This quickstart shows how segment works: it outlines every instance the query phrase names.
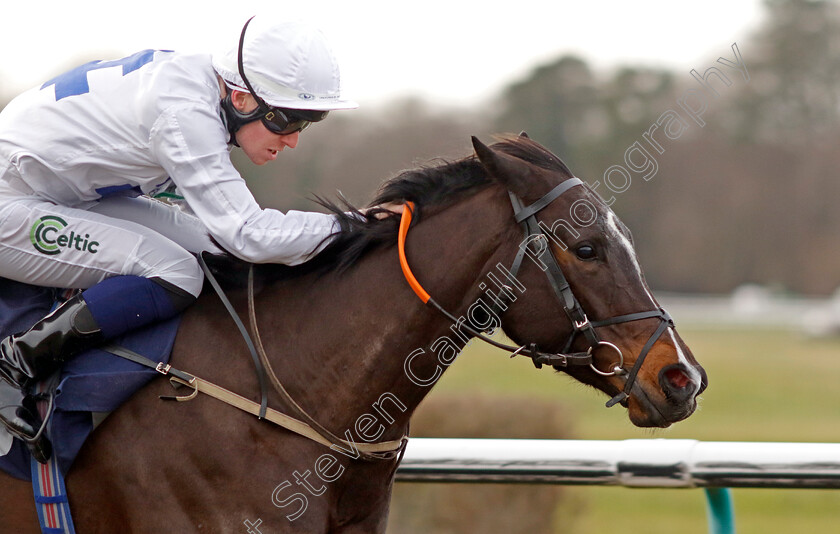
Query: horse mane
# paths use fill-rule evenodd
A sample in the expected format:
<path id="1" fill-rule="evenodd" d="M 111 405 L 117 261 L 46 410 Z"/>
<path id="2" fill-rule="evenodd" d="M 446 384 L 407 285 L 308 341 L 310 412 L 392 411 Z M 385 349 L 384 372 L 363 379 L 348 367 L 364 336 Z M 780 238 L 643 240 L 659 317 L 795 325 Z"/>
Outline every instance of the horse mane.
<path id="1" fill-rule="evenodd" d="M 362 257 L 373 250 L 396 243 L 400 219 L 386 210 L 374 208 L 363 215 L 359 208 L 341 196 L 335 201 L 315 195 L 314 201 L 339 219 L 340 231 L 326 239 L 330 243 L 312 259 L 300 265 L 255 264 L 255 278 L 263 283 L 315 273 L 342 272 L 352 267 Z M 410 201 L 415 204 L 414 222 L 421 220 L 425 209 L 446 207 L 491 185 L 493 181 L 475 156 L 471 155 L 454 161 L 437 160 L 436 164 L 403 171 L 383 184 L 369 206 Z M 491 147 L 537 166 L 571 175 L 571 171 L 559 158 L 537 143 L 524 136 L 501 136 Z M 241 260 L 229 258 L 208 262 L 225 286 L 242 286 L 248 269 L 234 265 Z M 381 220 L 376 215 L 386 214 Z"/>

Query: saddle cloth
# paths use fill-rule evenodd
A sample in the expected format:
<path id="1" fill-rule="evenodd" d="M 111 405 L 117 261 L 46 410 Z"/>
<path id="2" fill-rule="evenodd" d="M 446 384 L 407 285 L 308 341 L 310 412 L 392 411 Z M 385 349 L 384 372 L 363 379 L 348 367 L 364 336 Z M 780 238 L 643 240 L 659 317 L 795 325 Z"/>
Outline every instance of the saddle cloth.
<path id="1" fill-rule="evenodd" d="M 47 381 L 55 396 L 52 416 L 47 429 L 59 469 L 66 474 L 83 444 L 94 428 L 94 421 L 100 419 L 103 413 L 112 412 L 149 381 L 160 375 L 153 370 L 100 350 L 93 350 L 79 355 L 65 365 L 59 375 Z M 50 311 L 56 301 L 58 291 L 24 284 L 0 278 L 0 336 L 6 336 L 26 330 Z M 181 317 L 140 329 L 113 341 L 118 344 L 156 361 L 168 362 Z M 24 443 L 11 437 L 4 429 L 0 429 L 0 470 L 20 479 L 31 480 L 30 456 Z"/>

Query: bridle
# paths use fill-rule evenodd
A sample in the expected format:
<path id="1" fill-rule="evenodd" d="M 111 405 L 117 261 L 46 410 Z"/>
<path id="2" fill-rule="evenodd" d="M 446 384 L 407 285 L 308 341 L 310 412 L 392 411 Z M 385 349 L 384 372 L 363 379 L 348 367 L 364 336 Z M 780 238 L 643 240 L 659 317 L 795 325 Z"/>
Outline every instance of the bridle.
<path id="1" fill-rule="evenodd" d="M 525 207 L 516 195 L 509 192 L 515 219 L 523 226 L 527 242 L 537 238 L 544 241 L 539 253 L 540 260 L 546 265 L 549 282 L 573 326 L 573 331 L 562 353 L 541 352 L 533 342 L 517 347 L 497 342 L 455 317 L 441 306 L 425 291 L 411 271 L 406 258 L 405 243 L 414 208 L 413 202 L 406 202 L 399 228 L 398 249 L 402 270 L 410 286 L 423 302 L 433 307 L 454 323 L 456 327 L 494 346 L 511 353 L 511 357 L 522 355 L 530 357 L 538 369 L 544 364 L 560 367 L 588 365 L 594 372 L 604 376 L 627 376 L 624 389 L 605 404 L 610 407 L 628 398 L 639 370 L 648 352 L 666 329 L 673 326 L 673 321 L 663 309 L 627 314 L 600 321 L 589 321 L 554 256 L 547 245 L 548 241 L 535 215 L 570 188 L 583 184 L 579 178 L 571 178 L 558 185 L 536 202 Z M 162 362 L 156 362 L 125 348 L 111 344 L 103 349 L 169 376 L 175 383 L 191 387 L 194 393 L 180 397 L 160 397 L 170 400 L 187 401 L 195 398 L 199 391 L 240 409 L 336 450 L 352 450 L 363 460 L 396 460 L 394 470 L 405 452 L 407 434 L 396 440 L 373 443 L 348 442 L 324 427 L 315 420 L 291 397 L 274 372 L 260 338 L 256 318 L 253 264 L 249 270 L 248 303 L 253 339 L 208 266 L 202 254 L 198 260 L 208 280 L 214 288 L 243 336 L 255 365 L 260 386 L 261 403 L 255 402 Z M 600 339 L 595 328 L 648 318 L 660 318 L 659 325 L 644 346 L 630 371 L 625 369 L 623 353 L 616 345 Z M 599 371 L 593 362 L 593 352 L 600 346 L 608 346 L 617 352 L 619 360 L 610 372 Z M 277 392 L 302 421 L 267 407 L 267 386 L 269 378 Z M 504 312 L 513 302 L 511 287 L 505 287 L 494 304 L 497 313 Z M 582 334 L 590 344 L 586 352 L 568 353 L 578 334 Z M 515 278 L 521 268 L 525 249 L 521 246 L 508 272 Z"/>
<path id="2" fill-rule="evenodd" d="M 556 186 L 534 203 L 525 206 L 519 197 L 508 190 L 515 220 L 523 227 L 526 243 L 535 242 L 540 245 L 536 253 L 543 265 L 547 266 L 546 275 L 555 295 L 558 299 L 572 325 L 573 330 L 562 351 L 558 353 L 548 353 L 540 351 L 535 343 L 528 343 L 518 347 L 498 342 L 452 315 L 432 298 L 419 283 L 409 267 L 405 253 L 405 242 L 412 219 L 414 203 L 406 202 L 400 225 L 398 243 L 400 261 L 403 273 L 414 292 L 424 303 L 432 307 L 469 334 L 510 353 L 512 357 L 519 355 L 529 356 L 538 369 L 544 364 L 556 367 L 587 366 L 601 376 L 627 376 L 623 390 L 608 401 L 605 406 L 612 407 L 628 398 L 645 358 L 653 346 L 666 329 L 675 327 L 673 321 L 664 308 L 622 315 L 598 321 L 590 321 L 573 292 L 549 245 L 549 239 L 536 217 L 539 212 L 573 187 L 584 185 L 580 178 L 572 177 Z M 623 352 L 615 344 L 602 340 L 598 334 L 596 328 L 640 320 L 658 317 L 659 324 L 643 347 L 630 370 L 626 369 Z M 609 372 L 600 371 L 593 363 L 593 351 L 602 346 L 610 348 L 618 354 L 618 361 Z M 506 286 L 505 291 L 501 291 L 492 308 L 501 315 L 512 303 L 512 288 Z M 508 271 L 515 278 L 523 263 L 526 247 L 521 246 Z M 569 352 L 578 335 L 583 335 L 589 346 L 585 352 Z"/>

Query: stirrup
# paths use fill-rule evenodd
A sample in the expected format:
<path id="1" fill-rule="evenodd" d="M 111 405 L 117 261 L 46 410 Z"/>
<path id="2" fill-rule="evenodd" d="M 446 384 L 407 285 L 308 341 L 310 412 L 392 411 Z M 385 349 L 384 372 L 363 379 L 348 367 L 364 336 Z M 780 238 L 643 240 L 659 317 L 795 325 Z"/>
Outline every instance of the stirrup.
<path id="1" fill-rule="evenodd" d="M 51 442 L 46 436 L 40 435 L 40 431 L 39 434 L 34 440 L 24 440 L 25 443 L 32 457 L 38 462 L 46 465 L 52 456 L 53 449 L 52 448 Z"/>
<path id="2" fill-rule="evenodd" d="M 53 450 L 51 442 L 46 434 L 46 429 L 54 409 L 55 392 L 36 395 L 28 395 L 24 400 L 24 409 L 30 409 L 26 404 L 31 403 L 37 414 L 37 397 L 47 397 L 48 401 L 48 405 L 45 411 L 46 415 L 41 422 L 41 425 L 34 437 L 30 438 L 22 438 L 33 458 L 41 464 L 45 464 L 50 460 Z"/>
<path id="3" fill-rule="evenodd" d="M 34 436 L 30 436 L 9 425 L 4 425 L 5 429 L 14 437 L 23 441 L 33 458 L 40 463 L 46 464 L 52 456 L 52 446 L 50 441 L 46 435 L 46 430 L 54 405 L 54 395 L 48 395 L 49 401 L 47 412 L 47 417 L 42 420 L 37 415 L 37 409 L 35 405 L 36 400 L 34 396 L 30 395 L 26 395 L 21 405 L 17 407 L 16 411 L 24 410 L 28 412 L 30 416 L 36 416 L 29 419 L 41 422 L 37 430 Z M 15 413 L 19 417 L 21 417 L 19 413 Z"/>

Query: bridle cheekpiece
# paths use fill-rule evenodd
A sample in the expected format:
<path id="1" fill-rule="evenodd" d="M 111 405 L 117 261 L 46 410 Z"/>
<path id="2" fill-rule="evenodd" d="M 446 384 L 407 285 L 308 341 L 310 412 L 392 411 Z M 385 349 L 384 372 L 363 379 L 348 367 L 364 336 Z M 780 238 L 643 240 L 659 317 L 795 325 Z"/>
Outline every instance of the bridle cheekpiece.
<path id="1" fill-rule="evenodd" d="M 500 343 L 459 320 L 434 300 L 418 281 L 409 267 L 405 253 L 405 244 L 414 209 L 413 202 L 406 202 L 399 228 L 398 247 L 400 263 L 405 277 L 415 294 L 426 304 L 432 307 L 469 334 L 489 344 L 511 353 L 511 357 L 521 355 L 530 357 L 538 369 L 544 364 L 556 367 L 587 366 L 601 376 L 627 376 L 623 390 L 608 401 L 605 406 L 611 407 L 626 400 L 629 396 L 639 371 L 649 351 L 667 328 L 672 328 L 674 324 L 670 316 L 663 308 L 623 315 L 592 322 L 586 315 L 549 246 L 539 247 L 538 258 L 547 268 L 546 273 L 549 283 L 574 328 L 562 352 L 556 353 L 541 352 L 535 343 L 529 343 L 518 347 Z M 661 322 L 641 350 L 631 369 L 626 369 L 624 356 L 620 348 L 612 343 L 601 339 L 595 328 L 640 320 L 657 317 Z M 527 242 L 534 240 L 549 240 L 536 217 L 539 212 L 572 188 L 584 184 L 578 177 L 572 177 L 560 183 L 534 203 L 525 206 L 518 196 L 508 191 L 515 219 L 523 228 Z M 608 347 L 618 353 L 618 361 L 610 371 L 601 371 L 594 365 L 593 354 L 598 347 Z M 521 246 L 508 272 L 515 277 L 521 268 L 525 254 L 525 248 Z M 578 335 L 583 335 L 590 347 L 584 352 L 569 352 Z M 496 311 L 505 311 L 510 303 L 497 300 L 493 306 Z"/>

